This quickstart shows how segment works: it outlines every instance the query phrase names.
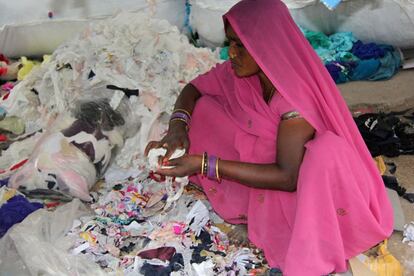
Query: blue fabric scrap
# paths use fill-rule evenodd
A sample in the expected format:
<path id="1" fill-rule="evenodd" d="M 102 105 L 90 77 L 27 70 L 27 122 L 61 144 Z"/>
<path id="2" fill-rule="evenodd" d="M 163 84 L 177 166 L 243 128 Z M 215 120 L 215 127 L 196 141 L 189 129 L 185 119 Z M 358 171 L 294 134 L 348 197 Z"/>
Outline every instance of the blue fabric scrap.
<path id="1" fill-rule="evenodd" d="M 377 44 L 373 43 L 368 43 L 366 44 L 362 43 L 359 39 L 354 45 L 352 49 L 352 53 L 356 56 L 361 59 L 374 59 L 372 58 L 378 59 L 382 57 L 386 54 L 386 51 Z"/>
<path id="2" fill-rule="evenodd" d="M 8 184 L 9 180 L 9 178 L 4 178 L 6 179 L 0 179 L 0 187 L 5 186 Z"/>
<path id="3" fill-rule="evenodd" d="M 375 74 L 370 77 L 369 80 L 384 80 L 389 79 L 395 75 L 398 71 L 400 68 L 402 63 L 401 56 L 398 50 L 397 51 L 394 47 L 387 45 L 380 45 L 379 47 L 383 49 L 385 52 L 385 56 L 379 59 L 380 65 L 380 66 Z"/>
<path id="4" fill-rule="evenodd" d="M 24 196 L 18 195 L 11 198 L 5 203 L 0 207 L 0 238 L 4 236 L 6 233 L 13 225 L 22 221 L 30 214 L 35 211 L 43 207 L 43 205 L 39 203 L 35 203 L 29 202 Z"/>
<path id="5" fill-rule="evenodd" d="M 376 59 L 370 59 L 366 60 L 360 60 L 357 65 L 354 69 L 350 74 L 349 76 L 351 81 L 366 80 L 370 78 L 377 72 L 381 65 L 380 61 Z"/>

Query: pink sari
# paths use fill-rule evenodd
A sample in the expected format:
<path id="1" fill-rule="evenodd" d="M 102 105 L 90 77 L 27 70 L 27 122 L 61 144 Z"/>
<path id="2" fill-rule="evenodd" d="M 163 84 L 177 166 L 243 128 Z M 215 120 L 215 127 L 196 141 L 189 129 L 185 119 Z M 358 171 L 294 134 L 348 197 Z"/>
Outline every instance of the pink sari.
<path id="1" fill-rule="evenodd" d="M 268 105 L 263 99 L 258 77 L 237 78 L 228 62 L 217 66 L 209 72 L 191 82 L 203 95 L 198 101 L 194 111 L 190 131 L 190 152 L 199 154 L 206 151 L 223 159 L 257 163 L 273 163 L 276 159 L 276 140 L 281 115 L 296 109 L 316 130 L 315 138 L 306 144 L 306 151 L 300 170 L 296 192 L 292 193 L 250 188 L 239 183 L 226 180 L 219 183 L 195 175 L 191 180 L 203 187 L 213 207 L 229 223 L 247 223 L 249 239 L 264 251 L 270 266 L 281 268 L 284 275 L 320 275 L 347 270 L 347 260 L 377 244 L 392 233 L 393 223 L 392 211 L 382 180 L 358 131 L 347 107 L 337 88 L 320 60 L 293 21 L 285 5 L 280 0 L 245 0 L 234 6 L 224 17 L 231 25 L 253 57 L 280 93 L 275 95 Z"/>

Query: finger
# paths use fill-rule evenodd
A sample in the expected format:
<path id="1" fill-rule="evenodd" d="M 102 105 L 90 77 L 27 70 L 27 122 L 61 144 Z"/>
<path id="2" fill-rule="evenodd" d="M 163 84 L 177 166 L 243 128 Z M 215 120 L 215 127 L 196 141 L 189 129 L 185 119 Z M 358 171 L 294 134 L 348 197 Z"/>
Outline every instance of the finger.
<path id="1" fill-rule="evenodd" d="M 165 162 L 163 160 L 164 157 L 163 156 L 159 156 L 158 159 L 158 165 L 160 166 L 164 165 Z"/>
<path id="2" fill-rule="evenodd" d="M 190 143 L 189 145 L 189 140 L 185 140 L 183 143 L 183 147 L 185 150 L 187 154 L 189 149 Z"/>
<path id="3" fill-rule="evenodd" d="M 147 145 L 144 152 L 145 156 L 148 156 L 148 154 L 151 149 L 159 147 L 159 145 L 162 143 L 158 141 L 150 141 Z"/>
<path id="4" fill-rule="evenodd" d="M 167 151 L 163 158 L 162 163 L 167 162 L 169 161 L 167 160 L 169 160 L 171 156 L 178 147 L 177 145 L 170 145 L 167 147 Z"/>
<path id="5" fill-rule="evenodd" d="M 177 158 L 168 160 L 161 165 L 170 166 L 177 166 L 181 164 L 182 158 L 183 157 L 181 157 Z"/>
<path id="6" fill-rule="evenodd" d="M 178 173 L 180 172 L 175 168 L 170 168 L 172 169 L 159 169 L 155 172 L 158 174 L 165 176 L 170 176 L 177 177 L 182 176 Z"/>

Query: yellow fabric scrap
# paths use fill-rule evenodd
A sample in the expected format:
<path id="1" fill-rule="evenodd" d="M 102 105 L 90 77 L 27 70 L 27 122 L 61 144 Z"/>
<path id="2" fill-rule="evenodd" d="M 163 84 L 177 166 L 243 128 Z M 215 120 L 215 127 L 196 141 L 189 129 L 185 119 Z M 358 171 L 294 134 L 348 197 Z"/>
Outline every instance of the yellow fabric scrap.
<path id="1" fill-rule="evenodd" d="M 379 170 L 381 175 L 384 175 L 387 169 L 386 165 L 385 164 L 384 160 L 382 156 L 378 156 L 374 158 L 374 160 L 378 169 Z"/>
<path id="2" fill-rule="evenodd" d="M 1 199 L 0 198 L 0 202 L 6 202 L 10 199 L 13 198 L 16 194 L 16 190 L 11 188 L 6 188 L 6 190 L 3 195 Z"/>
<path id="3" fill-rule="evenodd" d="M 94 245 L 92 246 L 96 245 L 96 240 L 90 233 L 86 232 L 82 232 L 81 234 L 80 232 L 80 237 L 84 239 L 86 241 L 90 243 L 88 244 Z"/>
<path id="4" fill-rule="evenodd" d="M 377 252 L 376 256 L 368 256 L 364 263 L 370 270 L 374 272 L 379 276 L 403 276 L 403 269 L 400 262 L 388 251 L 387 246 L 387 240 L 386 240 L 378 246 Z"/>
<path id="5" fill-rule="evenodd" d="M 25 79 L 30 72 L 35 68 L 40 66 L 40 64 L 44 64 L 48 63 L 50 61 L 51 57 L 51 55 L 44 55 L 43 58 L 43 62 L 41 63 L 40 62 L 27 59 L 27 57 L 23 56 L 20 61 L 22 65 L 23 66 L 19 69 L 18 74 L 17 76 L 19 81 Z"/>
<path id="6" fill-rule="evenodd" d="M 218 223 L 214 225 L 216 226 L 216 227 L 220 229 L 223 233 L 227 234 L 231 231 L 232 231 L 231 225 L 229 225 L 225 223 Z"/>

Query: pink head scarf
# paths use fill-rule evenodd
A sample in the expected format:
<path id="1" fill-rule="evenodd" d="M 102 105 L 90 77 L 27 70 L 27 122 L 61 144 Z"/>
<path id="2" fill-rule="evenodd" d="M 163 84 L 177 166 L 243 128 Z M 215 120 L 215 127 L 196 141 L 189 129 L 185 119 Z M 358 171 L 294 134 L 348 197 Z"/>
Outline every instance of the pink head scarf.
<path id="1" fill-rule="evenodd" d="M 228 21 L 254 59 L 282 96 L 301 113 L 301 114 L 318 132 L 331 131 L 344 139 L 359 153 L 372 176 L 377 179 L 378 185 L 384 185 L 373 162 L 370 154 L 358 130 L 349 110 L 338 89 L 325 67 L 292 18 L 285 4 L 278 0 L 243 0 L 233 7 L 223 16 L 224 22 Z"/>
<path id="2" fill-rule="evenodd" d="M 290 102 L 311 124 L 318 131 L 330 130 L 354 144 L 357 150 L 361 150 L 368 155 L 367 149 L 350 114 L 349 110 L 333 80 L 315 52 L 293 20 L 285 4 L 278 0 L 247 0 L 239 2 L 222 17 L 229 22 L 249 52 L 273 84 L 286 100 Z"/>

